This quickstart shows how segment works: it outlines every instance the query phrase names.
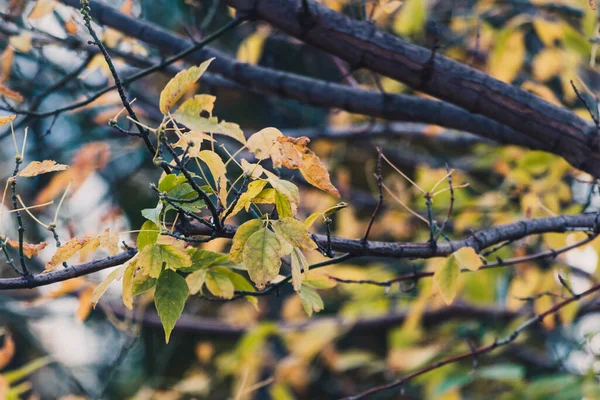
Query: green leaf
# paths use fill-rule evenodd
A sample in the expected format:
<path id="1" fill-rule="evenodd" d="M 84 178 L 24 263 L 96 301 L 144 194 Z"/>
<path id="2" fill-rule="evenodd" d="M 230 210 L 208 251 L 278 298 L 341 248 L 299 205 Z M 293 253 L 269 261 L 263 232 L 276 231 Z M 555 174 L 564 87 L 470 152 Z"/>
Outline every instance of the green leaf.
<path id="1" fill-rule="evenodd" d="M 53 362 L 52 358 L 48 357 L 43 357 L 34 360 L 24 365 L 16 370 L 9 371 L 2 374 L 3 378 L 10 384 L 14 383 L 23 379 L 39 369 Z"/>
<path id="2" fill-rule="evenodd" d="M 315 250 L 317 247 L 316 243 L 311 239 L 305 226 L 302 222 L 289 217 L 285 218 L 282 218 L 272 223 L 273 228 L 277 235 L 285 240 L 292 245 L 309 251 Z"/>
<path id="3" fill-rule="evenodd" d="M 175 272 L 167 269 L 160 274 L 157 282 L 155 294 L 155 306 L 164 327 L 166 343 L 168 343 L 172 331 L 183 310 L 188 294 L 188 287 L 185 279 Z"/>
<path id="4" fill-rule="evenodd" d="M 505 364 L 497 364 L 478 368 L 476 371 L 477 376 L 500 381 L 504 381 L 508 382 L 513 381 L 519 381 L 523 379 L 525 375 L 525 369 L 522 365 L 503 363 Z"/>
<path id="5" fill-rule="evenodd" d="M 141 210 L 141 212 L 142 216 L 148 220 L 153 222 L 156 226 L 160 226 L 160 215 L 162 211 L 163 207 L 163 203 L 159 202 L 155 208 L 150 208 Z"/>
<path id="6" fill-rule="evenodd" d="M 195 66 L 180 72 L 173 77 L 167 84 L 160 94 L 159 107 L 160 110 L 163 115 L 167 115 L 171 109 L 177 102 L 196 82 L 206 70 L 214 58 L 212 58 L 197 66 Z"/>
<path id="7" fill-rule="evenodd" d="M 189 288 L 190 294 L 194 295 L 200 292 L 202 288 L 206 281 L 207 275 L 207 269 L 200 269 L 190 274 L 185 278 Z"/>
<path id="8" fill-rule="evenodd" d="M 218 270 L 222 274 L 227 275 L 233 284 L 236 291 L 242 291 L 251 292 L 255 291 L 254 286 L 243 276 L 227 268 L 223 267 L 216 267 L 212 270 Z M 246 300 L 254 306 L 258 311 L 258 299 L 254 296 L 245 296 Z"/>
<path id="9" fill-rule="evenodd" d="M 222 273 L 218 270 L 212 269 L 208 271 L 205 283 L 208 289 L 214 296 L 223 298 L 227 299 L 231 299 L 234 295 L 235 288 L 232 282 L 227 275 Z"/>
<path id="10" fill-rule="evenodd" d="M 243 251 L 243 261 L 247 268 L 250 278 L 255 284 L 259 290 L 263 289 L 267 283 L 278 276 L 281 265 L 281 258 L 284 254 L 284 246 L 275 233 L 266 228 L 261 228 L 249 237 L 245 244 Z"/>
<path id="11" fill-rule="evenodd" d="M 202 249 L 188 249 L 187 252 L 191 257 L 192 263 L 189 267 L 183 267 L 178 270 L 185 272 L 192 272 L 213 266 L 220 265 L 230 265 L 229 255 L 210 251 Z"/>
<path id="12" fill-rule="evenodd" d="M 236 264 L 242 262 L 243 258 L 243 250 L 246 243 L 250 236 L 260 229 L 263 225 L 263 221 L 260 219 L 253 219 L 239 226 L 233 238 L 229 256 L 231 262 Z"/>
<path id="13" fill-rule="evenodd" d="M 159 228 L 154 222 L 150 221 L 146 221 L 142 226 L 138 235 L 137 242 L 137 246 L 140 253 L 146 246 L 155 244 L 157 240 L 159 233 Z"/>
<path id="14" fill-rule="evenodd" d="M 312 316 L 313 312 L 318 312 L 324 309 L 324 304 L 322 299 L 318 293 L 313 289 L 303 284 L 299 293 L 303 307 L 308 316 Z"/>
<path id="15" fill-rule="evenodd" d="M 152 278 L 156 278 L 161 274 L 163 263 L 167 269 L 176 270 L 191 266 L 192 262 L 190 255 L 183 250 L 171 244 L 162 244 L 158 243 L 154 245 L 145 247 L 139 254 L 139 263 L 144 272 Z"/>
<path id="16" fill-rule="evenodd" d="M 172 189 L 186 181 L 186 177 L 182 175 L 168 174 L 163 177 L 159 182 L 158 186 L 158 190 L 162 192 L 170 192 Z"/>
<path id="17" fill-rule="evenodd" d="M 452 303 L 457 293 L 458 279 L 460 272 L 460 268 L 456 262 L 454 257 L 448 257 L 443 267 L 435 271 L 433 278 L 445 303 L 449 305 Z"/>
<path id="18" fill-rule="evenodd" d="M 132 296 L 136 296 L 149 290 L 153 288 L 156 284 L 156 279 L 151 277 L 143 272 L 142 270 L 138 270 L 133 279 L 132 292 Z"/>

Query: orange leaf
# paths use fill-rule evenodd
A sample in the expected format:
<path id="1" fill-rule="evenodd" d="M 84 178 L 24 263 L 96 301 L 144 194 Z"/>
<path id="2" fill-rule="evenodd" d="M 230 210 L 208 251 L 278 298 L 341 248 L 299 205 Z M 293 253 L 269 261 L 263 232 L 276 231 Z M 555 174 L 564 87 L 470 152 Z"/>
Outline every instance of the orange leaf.
<path id="1" fill-rule="evenodd" d="M 8 365 L 12 359 L 15 353 L 15 344 L 10 334 L 6 334 L 4 340 L 4 344 L 0 351 L 0 370 L 4 369 Z"/>
<path id="2" fill-rule="evenodd" d="M 92 309 L 92 294 L 94 290 L 94 286 L 88 286 L 85 290 L 80 293 L 79 298 L 79 305 L 76 314 L 77 319 L 83 322 L 87 319 Z"/>
<path id="3" fill-rule="evenodd" d="M 341 193 L 331 184 L 329 173 L 321 161 L 311 150 L 303 155 L 303 164 L 300 170 L 301 173 L 308 183 L 318 188 L 339 198 Z"/>
<path id="4" fill-rule="evenodd" d="M 67 165 L 59 164 L 52 160 L 45 160 L 41 162 L 37 161 L 32 161 L 29 165 L 19 172 L 18 176 L 25 177 L 31 177 L 51 172 L 66 170 L 68 167 Z"/>
<path id="5" fill-rule="evenodd" d="M 19 93 L 8 88 L 6 86 L 0 85 L 0 96 L 3 96 L 16 101 L 18 102 L 22 102 L 24 100 L 23 96 Z"/>
<path id="6" fill-rule="evenodd" d="M 57 4 L 55 0 L 37 0 L 35 5 L 27 17 L 27 18 L 32 19 L 38 19 L 43 17 L 53 11 Z"/>
<path id="7" fill-rule="evenodd" d="M 11 46 L 7 46 L 2 54 L 0 64 L 1 69 L 0 80 L 0 84 L 1 84 L 7 81 L 10 75 L 12 68 L 14 57 L 14 50 Z"/>
<path id="8" fill-rule="evenodd" d="M 61 264 L 66 261 L 75 254 L 80 251 L 85 244 L 91 239 L 89 238 L 79 239 L 76 237 L 74 237 L 65 244 L 58 248 L 56 252 L 51 259 L 46 265 L 45 268 L 47 271 L 51 271 Z"/>
<path id="9" fill-rule="evenodd" d="M 24 253 L 30 260 L 33 256 L 37 256 L 41 250 L 42 250 L 49 244 L 46 242 L 41 242 L 37 244 L 31 244 L 23 241 L 23 249 Z M 8 244 L 15 249 L 19 249 L 19 242 L 16 240 L 8 240 Z"/>
<path id="10" fill-rule="evenodd" d="M 0 117 L 0 126 L 4 125 L 13 121 L 16 117 L 16 115 L 9 115 L 11 116 L 6 116 Z"/>
<path id="11" fill-rule="evenodd" d="M 44 298 L 55 299 L 76 291 L 81 289 L 83 286 L 87 284 L 85 277 L 76 277 L 78 278 L 71 279 L 61 282 L 58 288 L 53 290 L 45 295 Z"/>

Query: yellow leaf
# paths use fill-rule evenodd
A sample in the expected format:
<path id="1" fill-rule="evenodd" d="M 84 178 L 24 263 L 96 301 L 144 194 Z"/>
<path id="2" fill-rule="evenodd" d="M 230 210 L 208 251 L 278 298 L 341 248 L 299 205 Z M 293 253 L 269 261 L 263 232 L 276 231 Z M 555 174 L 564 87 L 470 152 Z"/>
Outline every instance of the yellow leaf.
<path id="1" fill-rule="evenodd" d="M 119 234 L 115 232 L 112 232 L 108 229 L 99 237 L 100 245 L 108 251 L 112 255 L 116 255 L 119 250 Z"/>
<path id="2" fill-rule="evenodd" d="M 0 117 L 0 126 L 4 125 L 13 121 L 16 117 L 16 115 L 12 115 L 8 116 L 4 116 Z"/>
<path id="3" fill-rule="evenodd" d="M 264 187 L 266 186 L 267 182 L 262 180 L 258 180 L 249 183 L 246 192 L 242 193 L 237 202 L 232 212 L 230 213 L 230 217 L 235 215 L 244 208 L 248 211 L 253 199 L 260 194 Z"/>
<path id="4" fill-rule="evenodd" d="M 12 359 L 15 353 L 15 344 L 10 334 L 4 334 L 4 344 L 2 348 L 0 348 L 0 370 L 4 369 L 8 365 Z"/>
<path id="5" fill-rule="evenodd" d="M 231 247 L 229 255 L 230 261 L 235 264 L 242 262 L 243 258 L 243 250 L 247 241 L 251 235 L 260 229 L 263 225 L 263 221 L 259 219 L 254 219 L 249 221 L 248 221 L 239 226 L 233 238 Z"/>
<path id="6" fill-rule="evenodd" d="M 284 254 L 284 244 L 279 239 L 276 234 L 267 228 L 261 227 L 249 237 L 245 244 L 243 251 L 243 261 L 248 271 L 249 276 L 259 290 L 263 290 L 267 283 L 278 276 L 281 265 L 281 258 Z"/>
<path id="7" fill-rule="evenodd" d="M 273 188 L 279 193 L 289 200 L 292 211 L 292 214 L 295 215 L 300 199 L 298 187 L 289 181 L 281 180 L 268 179 L 268 181 Z"/>
<path id="8" fill-rule="evenodd" d="M 91 238 L 78 239 L 76 236 L 66 243 L 59 247 L 56 252 L 51 259 L 46 265 L 45 268 L 47 271 L 51 271 L 61 264 L 66 261 L 75 254 L 82 249 L 82 248 Z"/>
<path id="9" fill-rule="evenodd" d="M 57 164 L 56 161 L 50 160 L 45 160 L 41 162 L 37 161 L 33 161 L 30 163 L 22 170 L 18 174 L 18 176 L 25 177 L 31 177 L 51 172 L 66 170 L 68 167 L 67 165 Z"/>
<path id="10" fill-rule="evenodd" d="M 252 34 L 248 36 L 241 42 L 237 52 L 237 60 L 244 63 L 255 65 L 259 62 L 263 52 L 265 42 L 271 30 L 267 27 L 263 28 L 261 27 Z"/>
<path id="11" fill-rule="evenodd" d="M 23 251 L 25 255 L 29 258 L 31 258 L 38 255 L 40 251 L 44 249 L 48 244 L 47 242 L 41 242 L 37 244 L 31 244 L 23 241 Z M 19 244 L 18 240 L 8 240 L 8 244 L 15 249 L 19 249 Z"/>
<path id="12" fill-rule="evenodd" d="M 182 113 L 199 116 L 203 111 L 207 112 L 209 116 L 212 116 L 212 112 L 214 108 L 214 104 L 216 100 L 216 96 L 205 94 L 201 94 L 199 95 L 195 95 L 194 97 L 187 100 L 177 109 L 176 113 Z"/>
<path id="13" fill-rule="evenodd" d="M 550 21 L 543 18 L 535 18 L 533 21 L 533 25 L 536 32 L 541 41 L 543 42 L 546 47 L 552 47 L 556 45 L 558 41 L 562 39 L 564 34 L 562 25 L 560 21 Z"/>
<path id="14" fill-rule="evenodd" d="M 460 272 L 460 268 L 453 257 L 448 257 L 444 265 L 436 270 L 434 274 L 433 279 L 436 284 L 443 299 L 446 304 L 451 304 L 456 296 L 458 284 L 458 279 Z"/>
<path id="15" fill-rule="evenodd" d="M 127 263 L 119 267 L 111 272 L 94 290 L 91 298 L 91 302 L 94 308 L 102 296 L 106 291 L 111 283 L 116 280 L 120 280 L 123 276 L 126 269 L 137 257 L 131 260 Z"/>
<path id="16" fill-rule="evenodd" d="M 300 171 L 302 175 L 308 183 L 322 190 L 339 198 L 341 193 L 331 184 L 329 173 L 323 164 L 313 152 L 309 150 L 307 153 L 303 154 L 303 163 Z"/>
<path id="17" fill-rule="evenodd" d="M 7 81 L 10 76 L 12 69 L 13 62 L 14 58 L 14 49 L 8 45 L 3 52 L 1 57 L 0 66 L 1 66 L 0 83 L 1 84 Z"/>
<path id="18" fill-rule="evenodd" d="M 441 346 L 437 344 L 428 346 L 397 348 L 391 349 L 387 358 L 387 364 L 392 370 L 400 372 L 411 370 L 423 365 L 428 362 L 441 351 Z"/>
<path id="19" fill-rule="evenodd" d="M 534 78 L 538 81 L 544 82 L 561 73 L 564 65 L 563 62 L 564 53 L 561 49 L 555 48 L 545 48 L 538 53 L 535 57 L 532 64 L 533 74 Z"/>
<path id="20" fill-rule="evenodd" d="M 292 138 L 292 137 L 283 136 L 276 138 L 280 145 L 281 161 L 286 168 L 293 169 L 297 169 L 301 167 L 303 163 L 303 153 L 309 151 L 307 145 L 311 140 L 307 137 Z"/>
<path id="21" fill-rule="evenodd" d="M 22 102 L 24 100 L 23 96 L 19 93 L 10 89 L 7 87 L 0 84 L 0 96 L 3 96 L 16 101 L 18 102 Z"/>
<path id="22" fill-rule="evenodd" d="M 43 17 L 47 15 L 54 10 L 57 4 L 56 0 L 37 0 L 33 8 L 27 17 L 27 18 L 32 19 L 38 19 Z"/>
<path id="23" fill-rule="evenodd" d="M 94 287 L 89 286 L 79 294 L 79 305 L 76 314 L 77 319 L 83 322 L 87 319 L 92 309 L 92 296 L 94 291 Z"/>
<path id="24" fill-rule="evenodd" d="M 205 117 L 185 111 L 181 111 L 178 109 L 173 115 L 175 119 L 193 131 L 201 131 L 216 134 L 222 134 L 230 137 L 244 144 L 246 141 L 244 134 L 238 124 L 228 122 L 223 120 L 219 121 L 217 117 Z"/>
<path id="25" fill-rule="evenodd" d="M 302 222 L 290 217 L 286 218 L 282 218 L 272 223 L 272 226 L 277 235 L 285 240 L 292 245 L 309 251 L 315 250 L 317 247 L 316 243 L 311 239 L 305 226 Z"/>
<path id="26" fill-rule="evenodd" d="M 526 81 L 521 85 L 522 89 L 526 90 L 533 93 L 547 101 L 556 105 L 562 106 L 561 102 L 558 99 L 552 90 L 546 86 L 535 83 L 531 81 Z"/>
<path id="27" fill-rule="evenodd" d="M 214 58 L 212 58 L 197 66 L 195 66 L 180 72 L 173 77 L 167 84 L 160 94 L 159 107 L 160 111 L 165 115 L 169 113 L 170 110 L 184 94 L 187 91 L 194 85 L 206 70 Z"/>
<path id="28" fill-rule="evenodd" d="M 307 274 L 309 266 L 305 256 L 301 251 L 301 250 L 295 247 L 291 255 L 291 265 L 292 283 L 293 287 L 296 292 L 300 292 L 302 285 L 302 270 Z"/>
<path id="29" fill-rule="evenodd" d="M 136 272 L 137 268 L 137 263 L 138 259 L 136 258 L 130 262 L 128 267 L 125 270 L 123 276 L 122 298 L 124 306 L 130 310 L 134 309 L 133 308 L 133 290 L 134 276 Z"/>
<path id="30" fill-rule="evenodd" d="M 501 31 L 489 60 L 488 70 L 489 74 L 498 79 L 510 83 L 515 79 L 520 70 L 525 58 L 525 51 L 524 36 L 522 32 L 510 26 Z"/>
<path id="31" fill-rule="evenodd" d="M 221 158 L 218 154 L 212 151 L 208 150 L 204 150 L 199 152 L 198 157 L 204 162 L 205 162 L 211 172 L 212 175 L 219 192 L 219 197 L 221 201 L 221 205 L 224 207 L 226 206 L 227 198 L 227 188 L 226 167 Z"/>
<path id="32" fill-rule="evenodd" d="M 427 18 L 427 0 L 406 0 L 394 19 L 393 28 L 394 32 L 401 36 L 406 36 L 414 34 L 419 34 L 423 32 Z"/>
<path id="33" fill-rule="evenodd" d="M 9 44 L 16 50 L 22 53 L 27 53 L 31 50 L 32 44 L 32 36 L 30 32 L 26 31 L 16 36 L 11 36 L 9 39 Z"/>
<path id="34" fill-rule="evenodd" d="M 270 128 L 265 128 L 253 134 L 247 141 L 246 145 L 249 151 L 255 154 L 256 158 L 260 160 L 270 157 L 275 168 L 278 168 L 282 166 L 281 158 L 280 143 L 276 140 L 284 135 L 276 128 L 268 127 Z"/>
<path id="35" fill-rule="evenodd" d="M 472 271 L 477 271 L 482 264 L 482 260 L 472 247 L 463 247 L 453 253 L 457 263 L 460 268 L 466 268 Z"/>

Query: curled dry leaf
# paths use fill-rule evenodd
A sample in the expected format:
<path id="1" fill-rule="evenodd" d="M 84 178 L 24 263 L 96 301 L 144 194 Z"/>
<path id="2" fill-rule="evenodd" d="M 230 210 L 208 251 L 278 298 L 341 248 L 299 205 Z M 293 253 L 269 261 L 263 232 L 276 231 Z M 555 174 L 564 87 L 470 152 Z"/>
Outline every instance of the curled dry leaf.
<path id="1" fill-rule="evenodd" d="M 67 165 L 59 164 L 52 160 L 45 160 L 43 161 L 33 161 L 30 163 L 22 170 L 18 174 L 18 176 L 25 177 L 32 177 L 43 174 L 53 172 L 66 170 L 68 167 Z"/>
<path id="2" fill-rule="evenodd" d="M 31 244 L 23 241 L 23 251 L 26 256 L 31 259 L 33 256 L 37 256 L 41 250 L 42 250 L 49 244 L 46 242 L 42 242 L 35 244 Z M 15 249 L 19 249 L 19 244 L 18 240 L 8 240 L 8 244 Z"/>

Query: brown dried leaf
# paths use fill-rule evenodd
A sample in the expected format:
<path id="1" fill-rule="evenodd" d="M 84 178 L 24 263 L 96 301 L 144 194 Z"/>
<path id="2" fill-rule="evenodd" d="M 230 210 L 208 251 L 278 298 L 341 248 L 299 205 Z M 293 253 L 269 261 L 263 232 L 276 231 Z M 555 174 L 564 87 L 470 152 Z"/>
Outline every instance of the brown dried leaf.
<path id="1" fill-rule="evenodd" d="M 18 176 L 25 177 L 32 177 L 43 174 L 53 172 L 66 170 L 68 167 L 67 165 L 59 164 L 52 160 L 45 160 L 43 161 L 33 161 L 29 164 L 22 170 L 18 174 Z"/>
<path id="2" fill-rule="evenodd" d="M 41 242 L 37 244 L 31 244 L 23 241 L 23 249 L 24 253 L 30 260 L 33 256 L 37 256 L 41 250 L 42 250 L 49 244 L 46 242 Z M 12 248 L 19 249 L 19 244 L 18 240 L 10 240 L 9 238 L 8 243 Z"/>

